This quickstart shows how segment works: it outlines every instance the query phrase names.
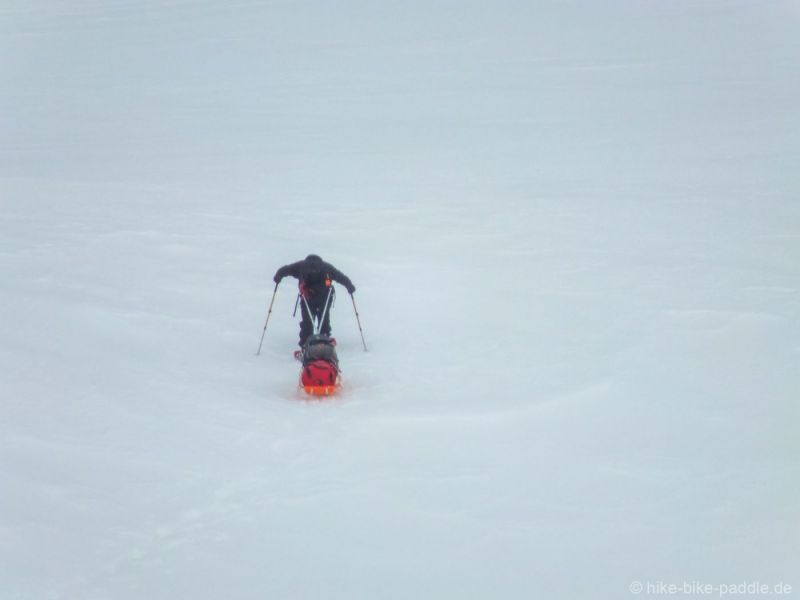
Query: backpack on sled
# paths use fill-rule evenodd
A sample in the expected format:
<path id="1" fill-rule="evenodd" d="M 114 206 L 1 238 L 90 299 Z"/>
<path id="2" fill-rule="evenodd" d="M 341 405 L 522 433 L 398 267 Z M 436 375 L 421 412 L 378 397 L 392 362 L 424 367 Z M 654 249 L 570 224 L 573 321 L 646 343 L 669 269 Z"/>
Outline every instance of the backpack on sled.
<path id="1" fill-rule="evenodd" d="M 325 335 L 316 334 L 309 336 L 304 345 L 302 352 L 302 361 L 303 365 L 300 377 L 300 385 L 306 393 L 313 395 L 332 395 L 340 385 L 338 358 L 335 348 L 335 343 L 330 337 Z"/>

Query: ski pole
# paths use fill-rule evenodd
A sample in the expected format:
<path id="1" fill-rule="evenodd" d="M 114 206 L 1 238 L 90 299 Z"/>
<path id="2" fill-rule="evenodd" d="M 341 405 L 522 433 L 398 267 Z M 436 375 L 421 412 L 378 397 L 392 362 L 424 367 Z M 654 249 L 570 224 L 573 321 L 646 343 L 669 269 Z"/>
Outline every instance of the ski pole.
<path id="1" fill-rule="evenodd" d="M 301 296 L 299 293 L 296 300 L 295 309 L 294 307 L 293 317 L 297 316 L 296 315 L 297 309 L 299 305 Z"/>
<path id="2" fill-rule="evenodd" d="M 360 321 L 359 314 L 357 310 L 353 294 L 351 292 L 350 295 L 353 304 L 354 310 L 362 340 L 363 347 L 365 352 L 367 351 L 367 347 L 364 338 L 364 336 Z"/>
<path id="3" fill-rule="evenodd" d="M 269 307 L 269 308 L 261 338 L 256 355 L 260 355 L 260 353 L 265 335 L 267 327 L 272 310 L 273 305 L 276 295 L 279 283 L 275 283 L 275 287 Z"/>

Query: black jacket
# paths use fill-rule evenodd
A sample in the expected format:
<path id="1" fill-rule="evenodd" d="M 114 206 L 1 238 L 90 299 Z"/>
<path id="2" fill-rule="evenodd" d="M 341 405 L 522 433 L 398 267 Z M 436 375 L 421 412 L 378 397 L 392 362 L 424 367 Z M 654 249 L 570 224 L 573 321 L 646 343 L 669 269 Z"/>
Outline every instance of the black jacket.
<path id="1" fill-rule="evenodd" d="M 323 261 L 318 255 L 310 255 L 305 259 L 279 268 L 274 277 L 274 282 L 279 283 L 285 276 L 292 276 L 300 281 L 301 290 L 312 295 L 316 292 L 327 287 L 326 280 L 332 280 L 344 286 L 350 294 L 354 293 L 356 288 L 348 277 L 330 264 Z"/>

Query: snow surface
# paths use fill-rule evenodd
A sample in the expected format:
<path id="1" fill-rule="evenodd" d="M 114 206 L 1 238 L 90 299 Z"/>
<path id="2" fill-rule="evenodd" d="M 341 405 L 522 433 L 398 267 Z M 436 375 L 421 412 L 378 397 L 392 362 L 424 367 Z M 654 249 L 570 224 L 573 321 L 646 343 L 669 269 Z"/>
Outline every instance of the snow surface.
<path id="1" fill-rule="evenodd" d="M 800 591 L 798 395 L 800 379 L 800 7 L 790 0 L 417 1 L 4 0 L 0 12 L 0 593 L 3 599 L 192 599 L 627 598 L 630 582 L 790 583 Z M 351 304 L 342 289 L 332 317 L 346 386 L 337 399 L 307 402 L 297 391 L 295 288 L 289 279 L 280 286 L 261 356 L 255 356 L 278 266 L 317 252 L 352 277 L 369 351 L 363 352 Z"/>

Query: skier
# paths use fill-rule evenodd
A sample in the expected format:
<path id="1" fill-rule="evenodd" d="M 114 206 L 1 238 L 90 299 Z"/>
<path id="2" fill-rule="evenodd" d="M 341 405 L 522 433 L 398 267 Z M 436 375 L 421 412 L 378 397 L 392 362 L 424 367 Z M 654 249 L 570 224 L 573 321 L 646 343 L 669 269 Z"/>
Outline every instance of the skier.
<path id="1" fill-rule="evenodd" d="M 330 320 L 330 307 L 328 303 L 332 304 L 333 298 L 332 280 L 347 288 L 348 293 L 352 295 L 356 289 L 349 278 L 329 263 L 323 261 L 321 257 L 311 253 L 303 260 L 279 268 L 275 274 L 273 279 L 277 285 L 285 276 L 291 276 L 298 279 L 302 306 L 301 311 L 302 319 L 300 324 L 299 345 L 302 350 L 307 339 L 314 331 L 314 320 L 322 320 L 319 333 L 325 336 L 330 336 L 331 329 Z"/>

